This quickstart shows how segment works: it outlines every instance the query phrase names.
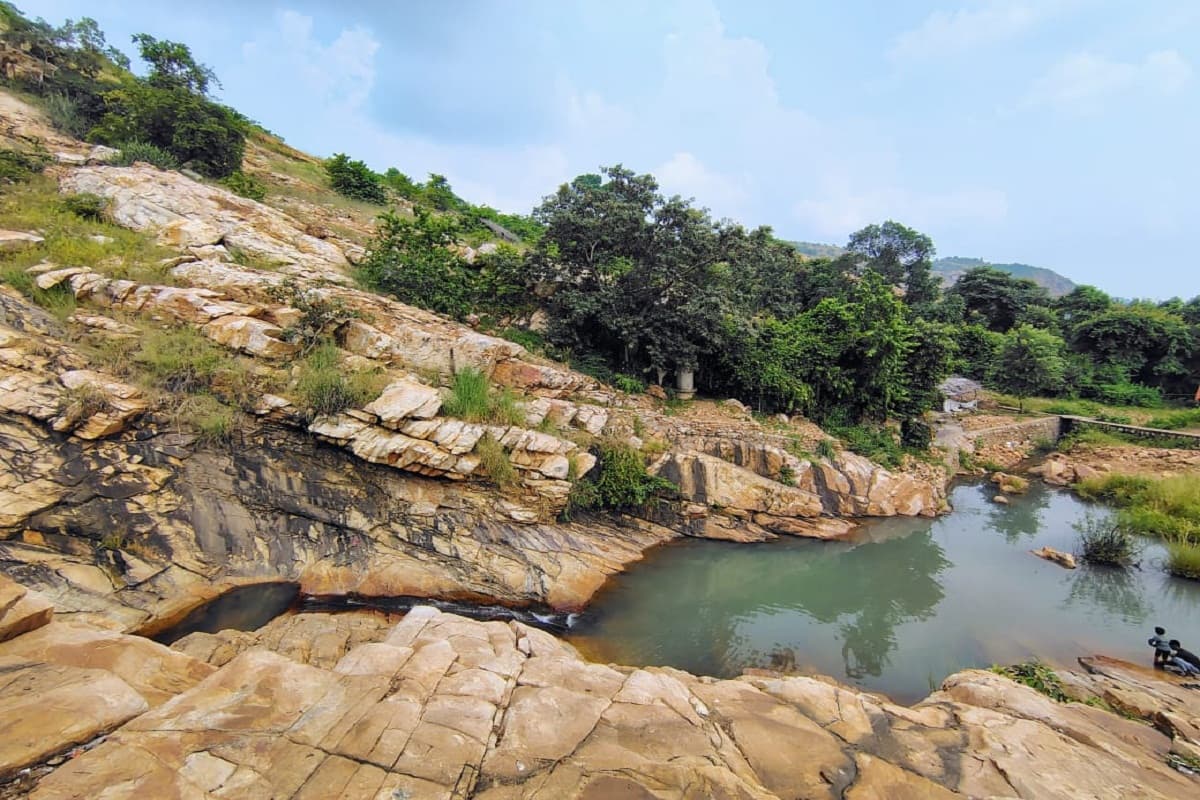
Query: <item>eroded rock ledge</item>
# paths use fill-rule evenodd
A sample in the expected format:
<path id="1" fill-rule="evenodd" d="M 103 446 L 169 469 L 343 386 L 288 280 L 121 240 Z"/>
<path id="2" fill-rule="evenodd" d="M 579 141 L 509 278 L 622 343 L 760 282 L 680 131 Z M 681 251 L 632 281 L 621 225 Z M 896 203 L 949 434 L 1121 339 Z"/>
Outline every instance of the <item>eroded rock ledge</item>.
<path id="1" fill-rule="evenodd" d="M 219 668 L 138 638 L 106 633 L 109 651 L 129 656 L 84 668 L 71 660 L 67 643 L 86 634 L 57 622 L 43 628 L 36 646 L 25 646 L 19 657 L 46 659 L 39 669 L 60 679 L 38 679 L 35 696 L 42 704 L 80 697 L 79 676 L 108 681 L 114 698 L 129 698 L 90 726 L 93 734 L 117 728 L 106 740 L 46 774 L 29 796 L 35 800 L 70 798 L 295 797 L 433 800 L 553 797 L 600 798 L 961 798 L 1193 798 L 1200 782 L 1167 766 L 1166 754 L 1195 748 L 1200 705 L 1194 692 L 1147 670 L 1103 659 L 1084 660 L 1089 672 L 1064 674 L 1068 685 L 1084 697 L 1099 697 L 1160 729 L 1081 703 L 1060 704 L 991 672 L 969 671 L 950 676 L 939 691 L 910 709 L 824 679 L 763 674 L 719 681 L 665 668 L 635 668 L 585 663 L 569 645 L 518 623 L 476 622 L 421 606 L 393 627 L 304 614 L 262 636 Z M 42 715 L 40 733 L 45 743 L 75 744 L 80 732 Z M 6 651 L 40 634 L 30 633 L 0 647 L 0 664 L 14 660 Z M 135 652 L 144 665 L 136 674 L 127 670 Z M 0 713 L 8 713 L 13 694 L 3 694 Z M 185 650 L 204 650 L 201 634 Z M 177 693 L 161 703 L 161 686 Z M 277 645 L 291 659 L 263 648 Z M 300 637 L 315 645 L 296 649 Z"/>

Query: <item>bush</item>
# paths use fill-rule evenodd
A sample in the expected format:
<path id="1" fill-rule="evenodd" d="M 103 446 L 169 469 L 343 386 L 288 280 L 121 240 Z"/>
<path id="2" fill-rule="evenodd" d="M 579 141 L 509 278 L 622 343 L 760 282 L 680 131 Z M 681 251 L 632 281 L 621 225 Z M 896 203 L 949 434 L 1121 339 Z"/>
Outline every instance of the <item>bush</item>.
<path id="1" fill-rule="evenodd" d="M 506 340 L 520 345 L 530 352 L 537 354 L 544 354 L 546 347 L 546 340 L 543 335 L 535 331 L 519 328 L 507 327 L 499 332 L 499 336 Z"/>
<path id="2" fill-rule="evenodd" d="M 58 92 L 45 96 L 42 101 L 42 105 L 53 127 L 63 133 L 77 139 L 83 139 L 92 126 L 92 122 L 81 112 L 78 104 L 66 94 Z"/>
<path id="3" fill-rule="evenodd" d="M 1071 698 L 1067 695 L 1061 682 L 1054 670 L 1043 662 L 1036 660 L 1021 663 L 1005 667 L 994 666 L 990 669 L 996 673 L 1002 675 L 1031 688 L 1058 702 L 1069 702 Z"/>
<path id="4" fill-rule="evenodd" d="M 0 183 L 15 183 L 27 181 L 34 175 L 42 172 L 45 167 L 50 163 L 49 157 L 43 154 L 32 154 L 10 149 L 0 149 Z"/>
<path id="5" fill-rule="evenodd" d="M 832 439 L 825 438 L 818 441 L 815 447 L 816 454 L 821 458 L 831 461 L 835 459 L 837 454 L 837 449 Z"/>
<path id="6" fill-rule="evenodd" d="M 1112 405 L 1133 406 L 1149 408 L 1160 408 L 1163 404 L 1162 396 L 1159 389 L 1132 383 L 1112 383 L 1098 385 L 1095 389 L 1097 398 L 1104 402 Z"/>
<path id="7" fill-rule="evenodd" d="M 1080 482 L 1075 489 L 1086 498 L 1108 502 L 1118 507 L 1118 520 L 1125 529 L 1141 534 L 1194 539 L 1200 536 L 1200 475 L 1182 475 L 1164 478 L 1110 474 Z"/>
<path id="8" fill-rule="evenodd" d="M 677 490 L 676 486 L 668 480 L 648 473 L 641 454 L 627 444 L 616 442 L 604 442 L 599 445 L 599 461 L 597 478 L 578 481 L 572 489 L 570 507 L 582 509 L 614 509 L 642 507 L 654 496 Z"/>
<path id="9" fill-rule="evenodd" d="M 644 393 L 646 388 L 645 382 L 638 378 L 633 376 L 618 373 L 614 377 L 613 383 L 618 390 L 631 394 L 637 394 Z"/>
<path id="10" fill-rule="evenodd" d="M 408 219 L 390 211 L 379 216 L 376 236 L 369 245 L 367 256 L 361 263 L 357 274 L 362 283 L 373 290 L 390 293 L 402 301 L 461 319 L 470 312 L 472 299 L 477 295 L 476 274 L 470 270 L 455 248 L 459 229 L 456 222 L 450 216 L 437 216 L 418 206 L 413 219 Z"/>
<path id="11" fill-rule="evenodd" d="M 1200 425 L 1200 409 L 1189 409 L 1153 416 L 1145 423 L 1146 427 L 1168 430 L 1178 430 Z"/>
<path id="12" fill-rule="evenodd" d="M 887 468 L 894 468 L 900 465 L 903 459 L 903 449 L 896 441 L 892 431 L 885 426 L 851 425 L 830 427 L 829 432 L 841 439 L 849 450 L 872 460 Z"/>
<path id="13" fill-rule="evenodd" d="M 231 437 L 234 427 L 235 411 L 210 394 L 197 394 L 185 398 L 177 404 L 172 415 L 178 424 L 190 427 L 196 431 L 202 441 L 213 442 L 227 441 Z"/>
<path id="14" fill-rule="evenodd" d="M 1168 555 L 1165 567 L 1167 572 L 1178 577 L 1193 579 L 1200 579 L 1200 543 L 1184 538 L 1177 538 L 1167 541 L 1166 546 Z"/>
<path id="15" fill-rule="evenodd" d="M 158 86 L 133 80 L 105 94 L 106 114 L 89 134 L 89 138 L 126 149 L 123 142 L 144 142 L 171 154 L 176 164 L 186 164 L 207 177 L 221 178 L 241 169 L 248 126 L 245 120 L 231 110 L 184 88 Z M 163 169 L 172 168 L 150 161 Z"/>
<path id="16" fill-rule="evenodd" d="M 347 155 L 338 153 L 325 162 L 325 169 L 333 189 L 343 196 L 383 206 L 387 201 L 387 195 L 380 181 L 380 177 L 361 160 L 350 160 Z"/>
<path id="17" fill-rule="evenodd" d="M 297 387 L 302 400 L 310 416 L 316 416 L 337 413 L 351 407 L 362 406 L 379 396 L 388 381 L 386 375 L 377 370 L 356 370 L 344 375 L 340 368 L 340 350 L 331 343 L 325 343 L 314 348 L 303 360 Z"/>
<path id="18" fill-rule="evenodd" d="M 64 208 L 68 211 L 83 219 L 95 222 L 102 222 L 106 220 L 108 203 L 106 199 L 92 193 L 83 193 L 75 195 L 69 195 L 63 198 L 62 203 Z"/>
<path id="19" fill-rule="evenodd" d="M 1079 534 L 1079 546 L 1078 553 L 1083 560 L 1090 563 L 1123 567 L 1134 565 L 1140 556 L 1140 545 L 1117 521 L 1110 519 L 1101 519 L 1090 515 L 1074 525 Z"/>
<path id="20" fill-rule="evenodd" d="M 280 285 L 270 287 L 267 293 L 271 298 L 301 312 L 300 320 L 283 330 L 282 337 L 285 341 L 300 343 L 302 354 L 306 354 L 319 345 L 328 342 L 336 329 L 349 320 L 361 318 L 361 313 L 347 307 L 340 297 L 323 297 L 316 289 L 302 290 L 292 278 L 287 278 Z"/>
<path id="21" fill-rule="evenodd" d="M 486 433 L 479 439 L 473 451 L 480 458 L 480 466 L 484 473 L 488 477 L 498 486 L 503 488 L 513 486 L 520 481 L 517 473 L 500 443 L 490 433 Z"/>
<path id="22" fill-rule="evenodd" d="M 242 171 L 238 170 L 221 180 L 222 185 L 236 194 L 257 201 L 264 200 L 267 192 L 265 184 L 257 178 Z"/>
<path id="23" fill-rule="evenodd" d="M 115 166 L 130 166 L 137 162 L 145 162 L 163 170 L 178 170 L 179 162 L 173 154 L 157 146 L 143 142 L 127 142 L 119 145 L 119 153 L 109 162 Z"/>

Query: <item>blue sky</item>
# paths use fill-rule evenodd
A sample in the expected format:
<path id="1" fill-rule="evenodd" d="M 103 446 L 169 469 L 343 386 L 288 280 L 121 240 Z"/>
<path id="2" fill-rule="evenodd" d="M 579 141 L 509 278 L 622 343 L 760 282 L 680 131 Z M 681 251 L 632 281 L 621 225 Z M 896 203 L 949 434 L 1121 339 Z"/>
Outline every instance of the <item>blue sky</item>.
<path id="1" fill-rule="evenodd" d="M 1189 0 L 976 0 L 807 2 L 484 0 L 421 2 L 207 0 L 185 4 L 126 0 L 17 0 L 23 11 L 52 21 L 92 15 L 116 44 L 130 52 L 129 35 L 141 31 L 187 43 L 223 80 L 222 99 L 309 152 L 325 156 L 343 150 L 381 170 L 393 165 L 415 177 L 444 173 L 460 195 L 510 211 L 527 211 L 562 181 L 613 162 L 656 174 L 664 188 L 749 225 L 768 224 L 783 238 L 842 243 L 859 226 L 892 218 L 932 235 L 940 254 L 1032 263 L 1129 298 L 1200 295 L 1193 234 L 1200 213 L 1199 3 Z"/>

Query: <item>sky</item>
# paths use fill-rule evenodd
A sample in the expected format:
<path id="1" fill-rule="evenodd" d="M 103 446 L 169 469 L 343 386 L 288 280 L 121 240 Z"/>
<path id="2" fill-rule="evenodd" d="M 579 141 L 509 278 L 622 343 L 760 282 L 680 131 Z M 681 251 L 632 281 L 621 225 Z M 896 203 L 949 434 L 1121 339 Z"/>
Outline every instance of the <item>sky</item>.
<path id="1" fill-rule="evenodd" d="M 132 54 L 129 36 L 138 31 L 186 43 L 222 80 L 219 98 L 305 151 L 324 156 L 343 151 L 381 171 L 392 166 L 416 178 L 444 173 L 460 197 L 522 214 L 570 178 L 615 163 L 656 175 L 665 193 L 681 195 L 747 226 L 770 225 L 780 238 L 841 244 L 862 226 L 892 218 L 932 236 L 939 254 L 1045 266 L 1124 298 L 1200 295 L 1193 232 L 1200 216 L 1200 102 L 1200 4 L 1192 0 L 916 0 L 820 2 L 808 0 L 446 0 L 442 2 L 209 0 L 187 3 L 135 0 L 16 0 L 23 12 L 59 24 L 64 18 L 94 17 L 115 45 Z"/>

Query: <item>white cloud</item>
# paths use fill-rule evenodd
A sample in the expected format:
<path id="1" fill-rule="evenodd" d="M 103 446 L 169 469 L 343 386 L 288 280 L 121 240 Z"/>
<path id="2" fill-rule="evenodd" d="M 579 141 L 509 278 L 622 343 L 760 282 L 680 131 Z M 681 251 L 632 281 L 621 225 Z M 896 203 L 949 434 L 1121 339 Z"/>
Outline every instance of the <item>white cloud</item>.
<path id="1" fill-rule="evenodd" d="M 711 207 L 718 216 L 737 217 L 750 197 L 749 187 L 751 182 L 748 176 L 732 176 L 719 173 L 709 169 L 691 152 L 677 152 L 669 160 L 652 170 L 666 194 L 678 194 L 685 198 L 696 198 L 699 204 Z"/>
<path id="2" fill-rule="evenodd" d="M 996 0 L 974 9 L 963 8 L 953 11 L 934 11 L 916 28 L 903 32 L 897 37 L 889 53 L 894 60 L 918 60 L 965 52 L 989 44 L 1007 39 L 1028 30 L 1055 4 L 1044 3 L 1038 8 L 1028 4 Z"/>
<path id="3" fill-rule="evenodd" d="M 825 185 L 818 197 L 797 202 L 792 209 L 794 216 L 818 235 L 839 241 L 850 232 L 886 219 L 896 219 L 923 231 L 960 224 L 996 224 L 1004 221 L 1008 211 L 1007 197 L 1003 192 L 983 189 L 969 189 L 935 193 L 914 192 L 894 186 L 881 186 L 857 188 L 847 184 Z"/>
<path id="4" fill-rule="evenodd" d="M 1104 100 L 1123 94 L 1135 92 L 1170 96 L 1182 90 L 1191 79 L 1193 71 L 1189 63 L 1174 49 L 1149 53 L 1141 62 L 1121 62 L 1087 52 L 1075 54 L 1060 61 L 1034 81 L 1022 104 L 1026 107 L 1048 106 L 1064 110 L 1088 112 L 1102 108 Z"/>

